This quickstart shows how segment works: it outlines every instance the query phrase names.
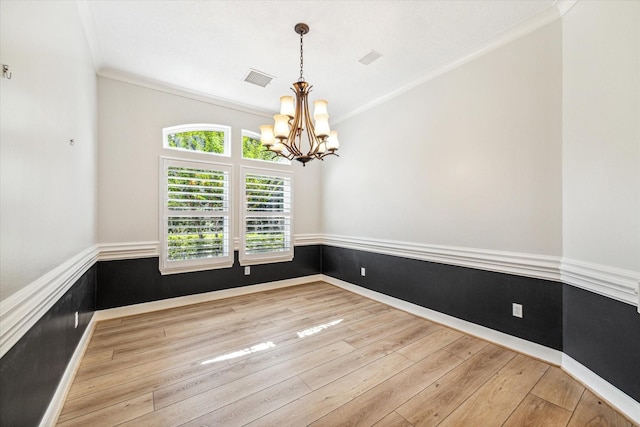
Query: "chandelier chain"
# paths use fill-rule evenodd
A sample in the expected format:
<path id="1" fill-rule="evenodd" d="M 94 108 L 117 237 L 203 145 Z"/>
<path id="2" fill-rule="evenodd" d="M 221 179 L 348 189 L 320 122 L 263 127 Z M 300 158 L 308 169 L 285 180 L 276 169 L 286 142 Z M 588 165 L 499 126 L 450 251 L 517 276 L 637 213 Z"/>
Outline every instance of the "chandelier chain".
<path id="1" fill-rule="evenodd" d="M 303 32 L 300 32 L 300 76 L 298 80 L 300 82 L 304 81 L 305 80 L 303 76 Z"/>

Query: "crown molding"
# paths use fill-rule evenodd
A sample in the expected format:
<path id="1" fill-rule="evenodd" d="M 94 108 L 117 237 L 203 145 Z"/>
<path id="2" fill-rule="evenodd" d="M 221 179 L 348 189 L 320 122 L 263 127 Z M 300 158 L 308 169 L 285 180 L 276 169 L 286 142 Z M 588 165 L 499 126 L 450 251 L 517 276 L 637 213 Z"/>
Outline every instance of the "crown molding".
<path id="1" fill-rule="evenodd" d="M 89 48 L 95 71 L 101 69 L 104 63 L 103 58 L 101 45 L 97 34 L 96 25 L 90 7 L 89 0 L 76 0 L 76 4 L 80 19 Z"/>
<path id="2" fill-rule="evenodd" d="M 193 90 L 187 88 L 125 72 L 107 67 L 103 67 L 97 70 L 98 76 L 105 78 L 170 94 L 237 111 L 251 114 L 266 118 L 272 118 L 274 113 L 273 111 L 257 107 L 230 99 L 218 97 L 207 93 Z"/>
<path id="3" fill-rule="evenodd" d="M 572 7 L 578 3 L 578 0 L 556 0 L 554 4 L 561 16 L 564 16 Z"/>

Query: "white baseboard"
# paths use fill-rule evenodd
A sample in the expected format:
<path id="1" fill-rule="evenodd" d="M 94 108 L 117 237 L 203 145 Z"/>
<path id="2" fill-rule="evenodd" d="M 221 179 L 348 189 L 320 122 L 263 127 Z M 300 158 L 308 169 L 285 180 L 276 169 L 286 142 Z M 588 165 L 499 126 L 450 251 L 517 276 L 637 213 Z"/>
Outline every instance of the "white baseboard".
<path id="1" fill-rule="evenodd" d="M 244 295 L 269 290 L 309 283 L 323 280 L 323 275 L 314 275 L 259 284 L 244 286 L 222 290 L 155 301 L 102 310 L 96 312 L 95 319 L 97 321 L 139 314 L 204 302 Z"/>
<path id="2" fill-rule="evenodd" d="M 635 400 L 605 380 L 589 369 L 566 354 L 562 355 L 562 369 L 579 381 L 588 388 L 633 421 L 640 425 L 640 403 Z"/>
<path id="3" fill-rule="evenodd" d="M 77 371 L 85 351 L 89 343 L 95 327 L 95 314 L 94 314 L 84 332 L 71 358 L 59 383 L 55 393 L 40 423 L 40 427 L 46 427 L 55 426 Z"/>
<path id="4" fill-rule="evenodd" d="M 521 353 L 526 354 L 550 363 L 560 366 L 562 362 L 562 352 L 519 338 L 482 326 L 463 320 L 393 297 L 383 294 L 337 279 L 324 275 L 323 281 L 377 301 L 390 306 L 461 331 L 467 334 L 475 336 Z"/>

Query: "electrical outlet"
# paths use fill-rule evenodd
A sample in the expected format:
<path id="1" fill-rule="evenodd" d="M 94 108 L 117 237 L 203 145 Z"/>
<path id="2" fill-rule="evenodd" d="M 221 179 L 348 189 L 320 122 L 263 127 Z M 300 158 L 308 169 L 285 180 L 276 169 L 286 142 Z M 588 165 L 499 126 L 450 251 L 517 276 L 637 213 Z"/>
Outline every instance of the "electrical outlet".
<path id="1" fill-rule="evenodd" d="M 78 311 L 76 311 L 75 314 L 75 324 L 74 328 L 77 328 L 79 324 L 79 318 Z"/>
<path id="2" fill-rule="evenodd" d="M 366 275 L 366 271 L 365 267 L 361 267 L 361 276 L 365 276 Z"/>
<path id="3" fill-rule="evenodd" d="M 244 270 L 244 274 L 246 275 L 250 275 L 250 266 L 245 266 Z"/>
<path id="4" fill-rule="evenodd" d="M 521 304 L 513 303 L 512 306 L 512 313 L 514 317 L 522 318 L 523 316 L 523 308 Z"/>

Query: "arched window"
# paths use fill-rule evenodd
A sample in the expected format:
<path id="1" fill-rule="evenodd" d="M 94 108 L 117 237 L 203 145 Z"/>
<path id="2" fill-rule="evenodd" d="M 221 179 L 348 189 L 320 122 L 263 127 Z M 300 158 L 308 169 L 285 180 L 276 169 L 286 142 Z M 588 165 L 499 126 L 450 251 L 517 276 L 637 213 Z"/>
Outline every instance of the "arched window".
<path id="1" fill-rule="evenodd" d="M 210 124 L 189 124 L 176 126 L 163 129 L 164 148 L 191 152 L 195 152 L 229 157 L 231 153 L 230 142 L 231 130 L 229 126 Z"/>

